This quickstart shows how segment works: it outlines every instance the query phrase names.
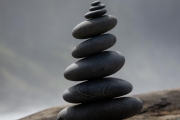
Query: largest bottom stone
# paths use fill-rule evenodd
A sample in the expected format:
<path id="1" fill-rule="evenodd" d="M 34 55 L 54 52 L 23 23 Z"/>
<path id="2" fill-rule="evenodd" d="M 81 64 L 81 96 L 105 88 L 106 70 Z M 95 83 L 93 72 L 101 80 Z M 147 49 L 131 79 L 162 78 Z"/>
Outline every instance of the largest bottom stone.
<path id="1" fill-rule="evenodd" d="M 82 104 L 78 105 L 63 109 L 58 115 L 57 120 L 118 120 L 128 118 L 133 116 L 137 114 L 141 111 L 143 104 L 140 100 L 136 98 L 124 97 L 122 98 L 117 98 L 117 99 L 101 101 L 92 103 Z"/>

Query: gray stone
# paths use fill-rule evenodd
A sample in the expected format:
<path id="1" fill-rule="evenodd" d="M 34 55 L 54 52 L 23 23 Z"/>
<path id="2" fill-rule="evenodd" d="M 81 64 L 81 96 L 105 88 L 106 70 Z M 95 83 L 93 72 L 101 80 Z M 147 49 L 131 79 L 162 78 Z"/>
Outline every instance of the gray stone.
<path id="1" fill-rule="evenodd" d="M 102 9 L 106 7 L 105 4 L 101 4 L 99 5 L 90 7 L 89 10 L 92 11 Z"/>
<path id="2" fill-rule="evenodd" d="M 100 4 L 101 2 L 98 0 L 99 1 L 95 1 L 91 3 L 91 6 L 96 6 Z"/>
<path id="3" fill-rule="evenodd" d="M 143 104 L 140 100 L 136 98 L 124 97 L 125 98 L 121 98 L 110 100 L 102 101 L 91 103 L 77 105 L 67 108 L 66 108 L 59 112 L 58 117 L 57 115 L 57 120 L 120 120 L 128 118 L 133 116 L 137 114 L 142 110 Z"/>
<path id="4" fill-rule="evenodd" d="M 68 67 L 66 69 L 64 73 L 64 77 L 69 80 L 76 81 L 88 80 L 91 79 L 103 77 L 111 75 L 115 73 L 119 70 L 121 69 L 125 62 L 125 58 L 124 57 L 120 52 L 114 51 L 106 51 L 98 54 L 93 55 L 86 58 L 80 60 L 72 64 Z"/>
<path id="5" fill-rule="evenodd" d="M 72 52 L 72 56 L 76 58 L 80 58 L 92 55 L 99 52 L 103 51 L 113 46 L 116 42 L 116 37 L 114 35 L 110 34 L 105 34 L 95 37 L 92 38 L 83 42 L 77 46 L 73 48 Z"/>
<path id="6" fill-rule="evenodd" d="M 92 81 L 88 81 L 78 84 L 74 86 L 73 86 L 64 92 L 63 97 L 65 101 L 72 103 L 84 103 L 107 99 L 121 96 L 125 95 L 131 92 L 133 87 L 132 86 L 129 82 L 116 78 L 103 78 L 99 79 L 93 79 Z"/>
<path id="7" fill-rule="evenodd" d="M 78 39 L 85 39 L 90 38 L 96 36 L 97 36 L 106 32 L 107 32 L 115 27 L 117 23 L 117 19 L 114 16 L 110 15 L 106 15 L 93 19 L 87 20 L 82 22 L 75 27 L 72 32 L 73 37 L 77 38 Z"/>
<path id="8" fill-rule="evenodd" d="M 92 18 L 96 18 L 101 16 L 107 13 L 107 10 L 105 9 L 101 9 L 99 10 L 91 11 L 85 14 L 84 17 L 88 19 Z"/>

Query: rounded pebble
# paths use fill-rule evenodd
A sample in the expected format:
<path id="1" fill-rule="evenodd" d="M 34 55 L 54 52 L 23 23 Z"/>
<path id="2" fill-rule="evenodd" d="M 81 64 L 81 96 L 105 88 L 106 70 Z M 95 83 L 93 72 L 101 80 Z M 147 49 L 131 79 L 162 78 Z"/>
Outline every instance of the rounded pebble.
<path id="1" fill-rule="evenodd" d="M 111 100 L 102 101 L 91 103 L 77 105 L 67 108 L 66 108 L 59 112 L 57 119 L 58 120 L 120 120 L 128 118 L 133 116 L 139 113 L 142 109 L 143 104 L 142 101 L 136 98 L 126 97 L 122 97 L 124 98 L 119 98 Z"/>
<path id="2" fill-rule="evenodd" d="M 95 1 L 91 3 L 91 6 L 96 6 L 100 4 L 101 2 L 98 0 L 99 1 Z"/>
<path id="3" fill-rule="evenodd" d="M 75 27 L 72 32 L 73 37 L 79 39 L 85 39 L 97 36 L 106 32 L 107 32 L 115 27 L 117 23 L 117 19 L 114 16 L 110 15 L 106 15 L 93 19 L 87 20 L 82 22 Z"/>
<path id="4" fill-rule="evenodd" d="M 100 4 L 100 5 L 90 7 L 89 10 L 92 11 L 93 11 L 105 8 L 106 6 L 104 4 Z"/>
<path id="5" fill-rule="evenodd" d="M 83 103 L 96 101 L 101 100 L 103 100 L 116 97 L 122 96 L 127 94 L 131 92 L 133 87 L 132 86 L 129 82 L 116 78 L 102 78 L 100 79 L 93 79 L 92 81 L 88 81 L 78 84 L 74 86 L 73 86 L 64 92 L 63 97 L 65 101 L 72 103 Z"/>
<path id="6" fill-rule="evenodd" d="M 116 42 L 116 37 L 114 35 L 110 34 L 104 34 L 96 37 L 94 37 L 83 42 L 77 46 L 73 48 L 72 52 L 72 56 L 76 58 L 80 58 L 92 55 L 99 52 L 103 51 L 113 46 Z"/>
<path id="7" fill-rule="evenodd" d="M 68 67 L 65 69 L 64 76 L 66 79 L 74 81 L 79 81 L 93 79 L 107 76 L 111 75 L 115 73 L 119 70 L 121 69 L 125 62 L 125 58 L 124 57 L 120 52 L 114 51 L 104 51 L 106 52 L 102 52 L 80 60 L 72 64 Z"/>
<path id="8" fill-rule="evenodd" d="M 92 18 L 96 18 L 101 16 L 107 13 L 107 10 L 105 9 L 101 9 L 99 10 L 91 11 L 85 14 L 84 17 L 88 19 Z"/>

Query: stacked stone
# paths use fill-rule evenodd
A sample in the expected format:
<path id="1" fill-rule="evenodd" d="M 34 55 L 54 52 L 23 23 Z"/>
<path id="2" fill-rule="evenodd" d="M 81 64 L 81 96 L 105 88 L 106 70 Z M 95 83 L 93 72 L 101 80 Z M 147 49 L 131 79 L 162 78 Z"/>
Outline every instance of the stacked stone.
<path id="1" fill-rule="evenodd" d="M 141 101 L 137 98 L 125 97 L 117 98 L 117 97 L 125 95 L 131 92 L 133 87 L 130 83 L 124 80 L 110 77 L 105 77 L 115 73 L 122 68 L 125 62 L 125 58 L 120 52 L 116 51 L 103 51 L 113 46 L 116 42 L 116 37 L 111 34 L 104 34 L 115 27 L 117 23 L 117 19 L 111 15 L 103 15 L 107 12 L 104 4 L 100 4 L 100 1 L 96 1 L 91 4 L 93 6 L 89 8 L 90 12 L 86 13 L 85 18 L 89 19 L 77 25 L 73 30 L 73 36 L 78 39 L 89 39 L 83 42 L 74 48 L 73 47 L 72 56 L 76 58 L 84 58 L 67 67 L 64 74 L 65 78 L 69 80 L 76 81 L 86 81 L 71 87 L 63 93 L 63 97 L 65 101 L 72 103 L 82 103 L 68 108 L 63 109 L 58 115 L 57 119 L 60 120 L 118 120 L 128 118 L 133 116 L 137 114 L 141 111 L 143 105 Z"/>

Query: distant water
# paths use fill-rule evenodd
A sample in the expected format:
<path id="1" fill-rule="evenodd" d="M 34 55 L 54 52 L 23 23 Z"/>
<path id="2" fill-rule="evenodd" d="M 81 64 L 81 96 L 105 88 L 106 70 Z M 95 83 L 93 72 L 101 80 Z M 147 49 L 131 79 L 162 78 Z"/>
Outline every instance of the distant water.
<path id="1" fill-rule="evenodd" d="M 4 113 L 0 113 L 0 120 L 17 120 L 21 118 L 23 118 L 30 115 L 38 112 L 45 109 L 46 108 L 33 108 L 35 109 L 31 109 L 28 111 L 22 111 L 14 112 Z"/>
<path id="2" fill-rule="evenodd" d="M 9 113 L 1 115 L 0 116 L 0 120 L 17 120 L 21 118 L 30 114 L 31 113 L 33 112 L 27 112 L 25 113 Z"/>

